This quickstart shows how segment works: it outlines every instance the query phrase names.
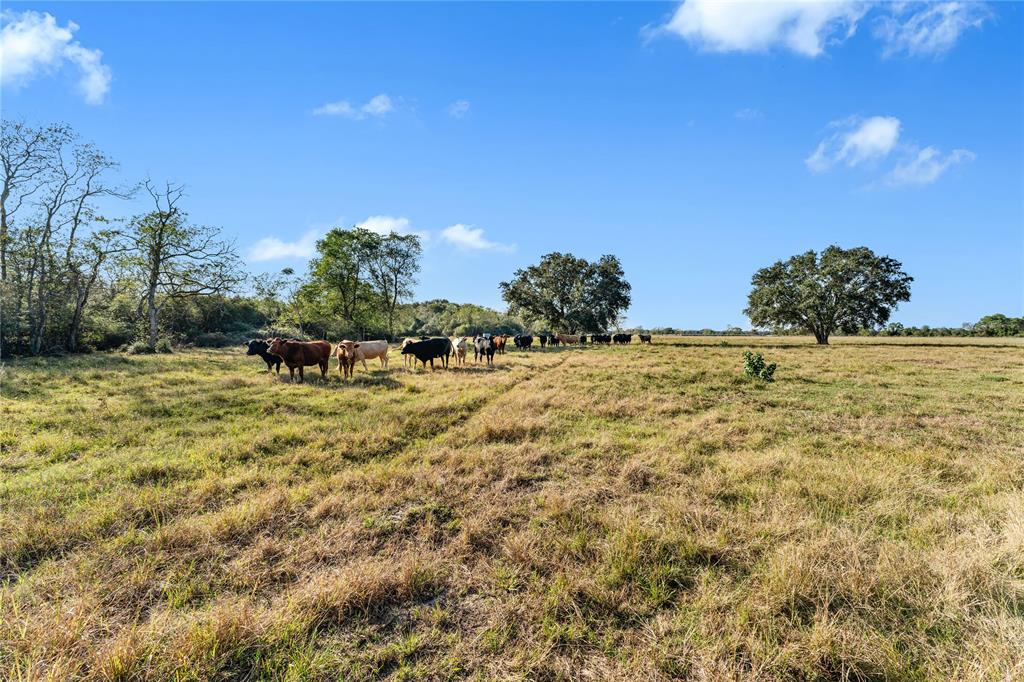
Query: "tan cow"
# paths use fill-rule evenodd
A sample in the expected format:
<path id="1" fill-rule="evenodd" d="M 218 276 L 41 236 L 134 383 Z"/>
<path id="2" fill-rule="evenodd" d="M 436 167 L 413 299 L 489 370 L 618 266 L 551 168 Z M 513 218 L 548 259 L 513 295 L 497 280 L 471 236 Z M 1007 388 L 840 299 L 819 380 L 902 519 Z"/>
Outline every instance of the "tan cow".
<path id="1" fill-rule="evenodd" d="M 578 344 L 580 339 L 579 335 L 557 334 L 556 336 L 559 342 L 564 345 L 573 344 Z"/>
<path id="2" fill-rule="evenodd" d="M 346 374 L 351 377 L 355 363 L 361 361 L 366 371 L 368 371 L 366 359 L 378 358 L 382 369 L 386 369 L 388 365 L 388 357 L 389 345 L 386 340 L 380 340 L 356 342 L 343 339 L 339 344 L 339 349 L 344 348 L 344 353 L 348 360 L 348 368 Z M 336 356 L 342 351 L 336 349 Z M 340 370 L 344 368 L 339 364 Z"/>
<path id="3" fill-rule="evenodd" d="M 339 342 L 334 351 L 334 355 L 337 359 L 338 363 L 338 369 L 339 377 L 344 379 L 352 375 L 353 365 L 354 363 L 348 353 L 344 342 Z"/>
<path id="4" fill-rule="evenodd" d="M 452 336 L 450 340 L 455 358 L 456 364 L 465 364 L 467 352 L 467 337 L 456 337 Z"/>
<path id="5" fill-rule="evenodd" d="M 407 354 L 402 353 L 403 361 L 405 366 L 408 367 L 411 365 L 415 365 L 415 358 L 413 355 Z M 400 352 L 404 350 L 409 344 L 413 343 L 418 340 L 410 337 L 403 340 L 400 347 Z"/>

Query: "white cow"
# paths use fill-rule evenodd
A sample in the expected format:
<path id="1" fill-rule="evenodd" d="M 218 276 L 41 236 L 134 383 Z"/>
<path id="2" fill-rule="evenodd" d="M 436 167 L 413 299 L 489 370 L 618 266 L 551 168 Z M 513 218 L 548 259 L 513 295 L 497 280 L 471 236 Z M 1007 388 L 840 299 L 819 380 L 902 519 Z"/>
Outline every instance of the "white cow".
<path id="1" fill-rule="evenodd" d="M 464 364 L 466 359 L 467 351 L 467 337 L 450 337 L 450 341 L 452 345 L 453 352 L 457 364 Z"/>
<path id="2" fill-rule="evenodd" d="M 365 368 L 368 372 L 367 359 L 378 358 L 382 369 L 386 369 L 388 365 L 388 357 L 389 345 L 386 340 L 380 340 L 356 342 L 343 339 L 338 346 L 344 348 L 344 354 L 347 358 L 347 374 L 351 377 L 355 363 L 360 360 Z"/>

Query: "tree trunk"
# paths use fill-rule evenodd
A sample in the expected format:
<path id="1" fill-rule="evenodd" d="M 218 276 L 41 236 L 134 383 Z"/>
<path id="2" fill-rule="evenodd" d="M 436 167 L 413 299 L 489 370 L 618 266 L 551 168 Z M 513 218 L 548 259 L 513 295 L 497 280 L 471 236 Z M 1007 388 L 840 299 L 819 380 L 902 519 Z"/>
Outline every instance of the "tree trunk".
<path id="1" fill-rule="evenodd" d="M 815 338 L 818 345 L 828 345 L 829 334 L 823 331 L 815 330 L 814 333 Z"/>
<path id="2" fill-rule="evenodd" d="M 155 348 L 158 332 L 158 310 L 155 301 L 155 296 L 152 292 L 148 297 L 147 302 L 147 309 L 149 325 L 148 340 L 148 344 L 150 348 Z"/>

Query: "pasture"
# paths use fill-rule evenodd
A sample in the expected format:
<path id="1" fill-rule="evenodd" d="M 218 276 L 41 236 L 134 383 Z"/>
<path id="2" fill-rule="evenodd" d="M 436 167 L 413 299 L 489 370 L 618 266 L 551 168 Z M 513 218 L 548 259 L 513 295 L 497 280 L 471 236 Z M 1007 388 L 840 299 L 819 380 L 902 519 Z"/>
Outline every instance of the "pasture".
<path id="1" fill-rule="evenodd" d="M 264 362 L 237 349 L 129 357 L 115 354 L 12 361 L 3 368 L 0 473 L 0 678 L 73 680 L 334 679 L 904 679 L 1003 680 L 1024 678 L 1024 347 L 1019 339 L 836 339 L 830 348 L 806 338 L 655 338 L 653 346 L 561 348 L 499 354 L 494 365 L 408 372 L 393 348 L 390 372 L 357 368 L 354 381 L 340 382 L 333 360 L 328 383 L 308 371 L 303 385 L 266 373 Z M 741 352 L 749 347 L 780 364 L 774 384 L 743 378 Z"/>

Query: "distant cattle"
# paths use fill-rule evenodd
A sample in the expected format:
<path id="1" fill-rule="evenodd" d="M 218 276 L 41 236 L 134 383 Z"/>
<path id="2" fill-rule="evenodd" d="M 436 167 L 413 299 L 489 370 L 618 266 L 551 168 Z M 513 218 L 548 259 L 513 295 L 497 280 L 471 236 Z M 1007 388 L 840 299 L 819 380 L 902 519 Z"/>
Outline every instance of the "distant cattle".
<path id="1" fill-rule="evenodd" d="M 587 342 L 587 335 L 583 334 L 585 335 L 580 335 L 579 340 L 580 345 L 585 345 Z"/>
<path id="2" fill-rule="evenodd" d="M 632 334 L 616 333 L 618 334 L 613 335 L 612 340 L 615 344 L 630 344 L 632 341 Z"/>
<path id="3" fill-rule="evenodd" d="M 291 379 L 294 380 L 295 368 L 299 370 L 300 382 L 304 381 L 304 366 L 319 365 L 322 376 L 326 378 L 329 359 L 331 355 L 331 344 L 326 341 L 314 341 L 308 342 L 273 338 L 268 341 L 268 353 L 281 357 L 285 365 L 289 368 Z"/>
<path id="4" fill-rule="evenodd" d="M 556 347 L 560 344 L 559 339 L 557 335 L 548 335 L 548 342 L 549 346 Z"/>
<path id="5" fill-rule="evenodd" d="M 259 355 L 267 365 L 268 373 L 275 365 L 278 375 L 280 372 L 280 367 L 282 360 L 280 356 L 272 354 L 268 352 L 269 345 L 267 341 L 260 339 L 253 339 L 248 342 L 247 355 Z"/>
<path id="6" fill-rule="evenodd" d="M 540 334 L 538 337 L 541 348 L 545 348 L 547 346 L 548 340 L 548 336 L 545 334 Z"/>
<path id="7" fill-rule="evenodd" d="M 652 344 L 652 336 L 649 334 L 639 334 L 639 340 L 641 344 Z"/>
<path id="8" fill-rule="evenodd" d="M 556 337 L 559 343 L 568 345 L 571 344 L 578 344 L 580 337 L 577 335 L 562 334 L 558 334 Z"/>
<path id="9" fill-rule="evenodd" d="M 477 336 L 474 340 L 474 358 L 477 363 L 482 359 L 485 359 L 488 365 L 492 365 L 495 349 L 494 338 L 483 336 Z"/>
<path id="10" fill-rule="evenodd" d="M 452 349 L 452 344 L 448 338 L 428 338 L 427 340 L 415 341 L 404 346 L 401 352 L 404 355 L 411 355 L 421 362 L 425 368 L 429 360 L 432 369 L 434 369 L 434 359 L 441 359 L 443 367 L 447 369 Z"/>
<path id="11" fill-rule="evenodd" d="M 467 356 L 467 337 L 451 337 L 450 342 L 452 346 L 452 353 L 457 364 L 464 364 Z"/>
<path id="12" fill-rule="evenodd" d="M 612 339 L 611 335 L 605 334 L 592 334 L 590 337 L 592 345 L 593 344 L 601 343 L 606 344 L 611 343 Z"/>
<path id="13" fill-rule="evenodd" d="M 531 347 L 533 342 L 533 337 L 530 335 L 516 335 L 513 340 L 516 347 L 523 350 L 527 349 Z"/>
<path id="14" fill-rule="evenodd" d="M 492 337 L 495 347 L 495 352 L 498 354 L 504 354 L 505 350 L 506 344 L 508 337 L 507 335 L 500 335 Z"/>

